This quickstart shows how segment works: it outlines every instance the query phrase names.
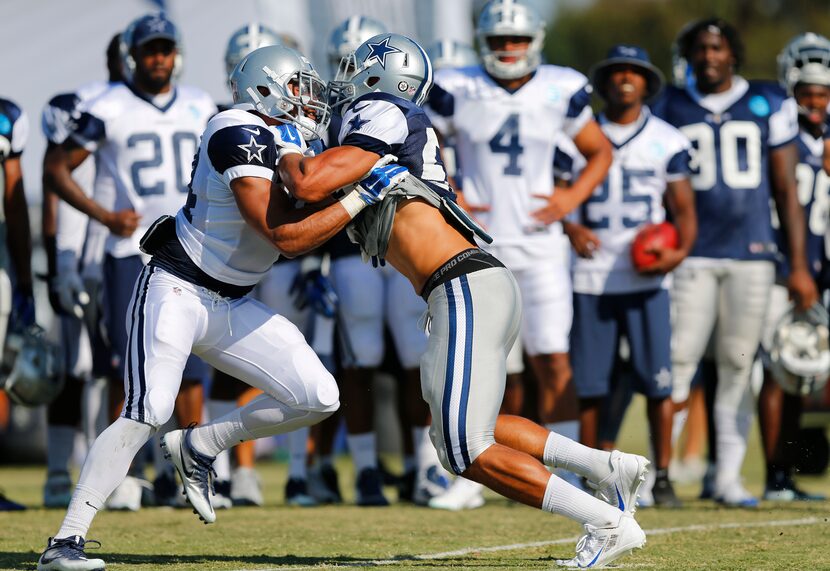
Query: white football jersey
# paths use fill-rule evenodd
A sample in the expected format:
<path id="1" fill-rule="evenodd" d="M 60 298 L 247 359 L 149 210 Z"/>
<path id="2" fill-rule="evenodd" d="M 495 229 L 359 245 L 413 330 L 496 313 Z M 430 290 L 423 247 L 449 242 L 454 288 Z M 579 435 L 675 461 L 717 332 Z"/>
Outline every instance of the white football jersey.
<path id="1" fill-rule="evenodd" d="M 198 268 L 217 280 L 234 285 L 247 286 L 256 284 L 269 270 L 280 253 L 244 220 L 237 206 L 230 184 L 232 180 L 242 177 L 257 177 L 272 180 L 275 176 L 277 157 L 273 134 L 262 119 L 250 112 L 236 109 L 220 112 L 211 119 L 202 137 L 195 163 L 187 203 L 176 215 L 176 227 L 178 238 L 188 256 Z"/>
<path id="2" fill-rule="evenodd" d="M 636 123 L 624 125 L 612 123 L 600 116 L 598 122 L 614 148 L 613 161 L 605 180 L 577 211 L 576 220 L 591 229 L 598 237 L 600 245 L 591 258 L 574 257 L 573 288 L 575 292 L 587 294 L 619 294 L 668 287 L 668 276 L 643 276 L 633 268 L 630 253 L 631 244 L 639 229 L 646 224 L 663 222 L 666 218 L 663 198 L 668 183 L 690 177 L 690 142 L 680 131 L 653 115 L 646 107 Z M 585 161 L 580 156 L 572 168 L 579 170 Z M 567 154 L 569 149 L 561 149 Z"/>
<path id="3" fill-rule="evenodd" d="M 136 231 L 128 239 L 110 235 L 106 247 L 107 253 L 115 257 L 139 255 L 138 242 L 149 226 L 161 215 L 175 213 L 185 201 L 193 157 L 199 145 L 199 138 L 208 120 L 216 111 L 216 106 L 206 93 L 196 88 L 179 86 L 158 106 L 150 99 L 120 82 L 82 106 L 83 113 L 77 128 L 69 136 L 96 154 L 97 168 L 95 191 L 97 200 L 115 210 L 132 208 L 143 217 Z M 109 187 L 105 182 L 106 177 L 112 179 Z M 114 190 L 114 197 L 106 196 Z M 99 199 L 99 181 L 102 194 Z"/>
<path id="4" fill-rule="evenodd" d="M 470 206 L 489 207 L 489 211 L 476 214 L 493 238 L 495 247 L 520 245 L 531 248 L 546 256 L 561 239 L 561 224 L 540 225 L 529 214 L 544 205 L 546 198 L 553 193 L 553 155 L 557 138 L 563 133 L 571 138 L 575 137 L 592 117 L 590 106 L 590 87 L 585 76 L 570 68 L 545 65 L 539 67 L 530 81 L 512 94 L 500 86 L 480 67 L 441 70 L 436 73 L 436 90 L 430 97 L 431 117 L 440 131 L 455 133 L 456 159 L 461 172 L 456 181 Z"/>

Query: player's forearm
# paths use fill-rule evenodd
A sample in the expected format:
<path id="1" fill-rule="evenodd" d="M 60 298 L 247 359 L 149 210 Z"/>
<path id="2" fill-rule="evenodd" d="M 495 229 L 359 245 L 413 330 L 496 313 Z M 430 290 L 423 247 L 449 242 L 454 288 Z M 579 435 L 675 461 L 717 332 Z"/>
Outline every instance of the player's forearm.
<path id="1" fill-rule="evenodd" d="M 666 197 L 667 204 L 672 214 L 678 233 L 678 248 L 685 256 L 690 253 L 697 238 L 697 217 L 695 205 L 695 195 L 688 178 L 679 180 L 668 183 Z"/>
<path id="2" fill-rule="evenodd" d="M 111 212 L 89 198 L 72 177 L 70 165 L 63 160 L 47 158 L 44 162 L 43 179 L 44 187 L 52 190 L 56 195 L 81 212 L 103 224 L 108 225 Z"/>
<path id="3" fill-rule="evenodd" d="M 347 225 L 351 221 L 352 217 L 341 204 L 337 202 L 318 210 L 308 206 L 292 210 L 279 217 L 276 226 L 270 231 L 271 241 L 277 249 L 287 257 L 293 257 L 304 254 L 318 247 L 330 239 Z"/>
<path id="4" fill-rule="evenodd" d="M 782 231 L 787 240 L 790 267 L 794 271 L 809 270 L 806 258 L 806 231 L 804 211 L 797 198 L 797 185 L 795 175 L 795 167 L 798 155 L 795 145 L 791 144 L 771 152 L 771 180 L 773 191 L 773 195 Z"/>
<path id="5" fill-rule="evenodd" d="M 31 257 L 32 243 L 28 212 L 22 180 L 21 178 L 13 187 L 11 193 L 6 192 L 5 209 L 7 221 L 7 242 L 12 263 L 14 268 L 18 286 L 30 293 L 32 286 Z"/>
<path id="6" fill-rule="evenodd" d="M 593 193 L 596 188 L 605 180 L 613 159 L 613 155 L 610 145 L 606 140 L 606 144 L 598 146 L 593 153 L 586 157 L 587 162 L 579 177 L 565 191 L 573 194 L 574 198 L 581 204 L 587 200 Z"/>
<path id="7" fill-rule="evenodd" d="M 290 154 L 282 157 L 279 162 L 278 169 L 281 181 L 293 196 L 305 202 L 317 202 L 327 197 L 335 191 L 359 180 L 371 170 L 380 156 L 354 147 L 346 146 L 330 149 L 315 157 L 307 157 L 297 154 Z"/>

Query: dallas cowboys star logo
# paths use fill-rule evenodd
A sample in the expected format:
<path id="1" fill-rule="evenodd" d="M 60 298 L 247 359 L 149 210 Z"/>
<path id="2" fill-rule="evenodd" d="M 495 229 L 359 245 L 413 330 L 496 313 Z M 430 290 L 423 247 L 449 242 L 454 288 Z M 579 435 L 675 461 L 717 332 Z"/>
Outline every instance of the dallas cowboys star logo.
<path id="1" fill-rule="evenodd" d="M 672 374 L 666 367 L 662 367 L 659 371 L 654 378 L 658 388 L 662 389 L 666 389 L 671 388 L 672 384 Z"/>
<path id="2" fill-rule="evenodd" d="M 247 145 L 238 145 L 236 146 L 247 153 L 247 162 L 251 162 L 253 158 L 264 164 L 264 161 L 262 155 L 263 150 L 266 149 L 267 145 L 259 145 L 256 141 L 255 137 L 252 134 L 250 141 Z"/>
<path id="3" fill-rule="evenodd" d="M 369 120 L 362 120 L 359 114 L 353 117 L 348 123 L 352 131 L 356 131 L 361 127 L 369 122 Z"/>
<path id="4" fill-rule="evenodd" d="M 377 43 L 372 43 L 366 44 L 370 51 L 366 58 L 364 59 L 364 63 L 368 63 L 371 59 L 377 61 L 384 70 L 387 56 L 392 53 L 403 53 L 401 50 L 393 46 L 389 46 L 390 37 L 387 37 Z"/>
<path id="5" fill-rule="evenodd" d="M 160 33 L 165 31 L 167 25 L 166 21 L 160 18 L 156 17 L 147 23 L 150 32 Z"/>

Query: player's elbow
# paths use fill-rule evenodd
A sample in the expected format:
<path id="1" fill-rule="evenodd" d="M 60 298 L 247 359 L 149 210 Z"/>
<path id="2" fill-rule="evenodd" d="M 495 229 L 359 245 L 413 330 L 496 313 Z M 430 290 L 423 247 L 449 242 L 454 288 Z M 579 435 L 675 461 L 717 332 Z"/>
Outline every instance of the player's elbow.
<path id="1" fill-rule="evenodd" d="M 300 181 L 296 181 L 292 186 L 291 194 L 297 199 L 307 203 L 314 203 L 323 200 L 329 193 L 311 180 L 301 179 Z"/>
<path id="2" fill-rule="evenodd" d="M 279 251 L 281 255 L 287 258 L 294 258 L 308 252 L 312 249 L 299 234 L 291 230 L 283 228 L 276 228 L 273 233 L 272 242 L 275 248 Z"/>

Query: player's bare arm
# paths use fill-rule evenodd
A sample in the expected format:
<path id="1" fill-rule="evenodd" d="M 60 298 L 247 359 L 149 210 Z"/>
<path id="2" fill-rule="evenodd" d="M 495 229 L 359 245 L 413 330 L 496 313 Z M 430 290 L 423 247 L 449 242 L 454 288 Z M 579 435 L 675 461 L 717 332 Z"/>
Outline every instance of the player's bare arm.
<path id="1" fill-rule="evenodd" d="M 315 157 L 307 157 L 297 154 L 283 155 L 278 165 L 280 178 L 294 197 L 307 202 L 317 202 L 325 198 L 335 191 L 362 178 L 375 164 L 381 158 L 378 154 L 352 146 L 339 146 L 327 150 Z"/>
<path id="2" fill-rule="evenodd" d="M 819 298 L 815 283 L 808 269 L 805 251 L 805 238 L 806 234 L 803 208 L 798 203 L 795 169 L 798 159 L 798 153 L 795 144 L 791 144 L 770 151 L 770 178 L 778 216 L 788 244 L 791 272 L 788 278 L 788 289 L 800 308 L 805 309 L 814 304 Z"/>
<path id="3" fill-rule="evenodd" d="M 7 243 L 16 274 L 18 288 L 31 295 L 32 286 L 31 263 L 31 234 L 19 155 L 18 157 L 6 159 L 4 164 L 5 176 L 4 206 L 8 231 Z"/>

